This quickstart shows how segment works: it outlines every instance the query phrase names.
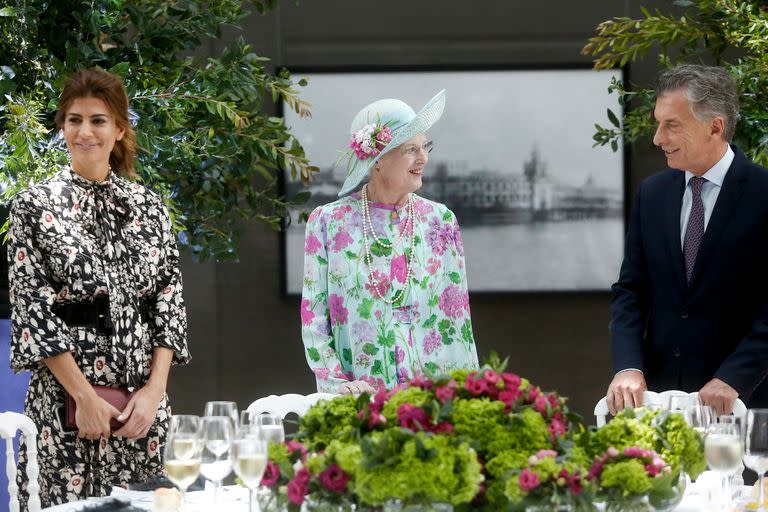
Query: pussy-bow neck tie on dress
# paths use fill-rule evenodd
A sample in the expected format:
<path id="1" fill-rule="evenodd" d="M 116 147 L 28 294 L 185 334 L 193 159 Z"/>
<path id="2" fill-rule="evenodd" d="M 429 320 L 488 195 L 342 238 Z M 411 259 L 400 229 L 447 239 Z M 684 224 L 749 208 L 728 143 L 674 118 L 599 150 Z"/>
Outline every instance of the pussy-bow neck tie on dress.
<path id="1" fill-rule="evenodd" d="M 143 335 L 143 327 L 140 314 L 140 304 L 134 267 L 131 260 L 124 233 L 124 226 L 133 220 L 134 214 L 128 193 L 117 183 L 111 173 L 102 181 L 90 181 L 77 175 L 72 171 L 72 180 L 82 191 L 79 197 L 80 214 L 83 220 L 93 228 L 98 226 L 102 236 L 104 258 L 107 263 L 104 268 L 109 298 L 109 309 L 113 332 L 112 337 L 112 354 L 116 361 L 123 361 L 126 369 L 126 383 L 129 388 L 137 388 L 143 386 L 143 369 L 141 364 L 144 358 L 141 342 Z"/>

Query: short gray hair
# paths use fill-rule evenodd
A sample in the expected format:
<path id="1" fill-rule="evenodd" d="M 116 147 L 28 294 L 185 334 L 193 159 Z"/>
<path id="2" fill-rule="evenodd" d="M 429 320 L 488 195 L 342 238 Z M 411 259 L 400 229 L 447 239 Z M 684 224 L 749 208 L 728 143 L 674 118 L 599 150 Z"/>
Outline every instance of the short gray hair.
<path id="1" fill-rule="evenodd" d="M 720 116 L 724 119 L 724 127 L 723 138 L 729 142 L 733 139 L 738 118 L 739 98 L 735 83 L 730 73 L 721 67 L 690 64 L 683 64 L 665 71 L 660 75 L 656 89 L 656 97 L 660 97 L 666 93 L 677 90 L 681 90 L 690 103 L 692 113 L 697 120 L 705 122 Z"/>

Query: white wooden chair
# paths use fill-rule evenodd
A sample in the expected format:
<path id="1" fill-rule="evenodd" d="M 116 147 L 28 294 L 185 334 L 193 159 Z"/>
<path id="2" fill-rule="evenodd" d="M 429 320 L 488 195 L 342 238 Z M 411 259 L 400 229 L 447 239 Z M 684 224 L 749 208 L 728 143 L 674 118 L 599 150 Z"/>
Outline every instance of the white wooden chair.
<path id="1" fill-rule="evenodd" d="M 645 391 L 643 394 L 643 404 L 646 405 L 652 404 L 667 408 L 671 397 L 685 397 L 690 398 L 692 402 L 696 401 L 698 396 L 698 392 L 694 392 L 690 393 L 677 390 L 669 390 L 661 392 Z M 607 398 L 605 396 L 599 400 L 594 409 L 594 413 L 598 427 L 605 425 L 609 410 L 607 404 Z M 737 398 L 734 404 L 733 411 L 734 416 L 745 416 L 747 410 L 743 401 Z"/>
<path id="2" fill-rule="evenodd" d="M 9 483 L 8 487 L 10 499 L 9 512 L 19 512 L 18 487 L 16 480 L 17 473 L 13 442 L 18 430 L 26 441 L 28 462 L 26 468 L 28 480 L 27 490 L 29 495 L 28 506 L 29 512 L 38 512 L 41 508 L 39 496 L 39 488 L 38 481 L 39 469 L 37 459 L 37 429 L 32 420 L 22 414 L 11 412 L 0 413 L 0 436 L 6 440 L 6 472 Z"/>
<path id="3" fill-rule="evenodd" d="M 300 417 L 304 416 L 309 408 L 316 404 L 319 400 L 329 400 L 339 395 L 328 393 L 314 393 L 307 395 L 293 394 L 275 395 L 271 395 L 256 400 L 250 404 L 247 410 L 250 417 L 265 413 L 272 414 L 284 418 L 290 413 L 294 413 Z"/>

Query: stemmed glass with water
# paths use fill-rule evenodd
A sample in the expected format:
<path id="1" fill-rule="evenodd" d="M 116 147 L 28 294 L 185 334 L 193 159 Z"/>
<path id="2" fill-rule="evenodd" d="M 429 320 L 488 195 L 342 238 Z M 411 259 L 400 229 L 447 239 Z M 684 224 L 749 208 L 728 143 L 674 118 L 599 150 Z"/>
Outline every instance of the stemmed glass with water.
<path id="1" fill-rule="evenodd" d="M 704 442 L 706 461 L 711 469 L 720 474 L 722 485 L 721 507 L 729 508 L 731 504 L 730 474 L 740 468 L 743 451 L 743 444 L 738 423 L 717 423 L 709 426 Z"/>
<path id="2" fill-rule="evenodd" d="M 200 471 L 203 476 L 214 484 L 213 502 L 218 503 L 218 495 L 224 478 L 228 476 L 232 470 L 233 464 L 231 452 L 231 447 L 234 431 L 231 418 L 222 416 L 207 416 L 202 418 L 201 437 L 202 450 Z"/>
<path id="3" fill-rule="evenodd" d="M 171 419 L 164 450 L 164 466 L 169 480 L 180 489 L 182 496 L 182 506 L 183 506 L 186 489 L 198 478 L 200 472 L 202 443 L 200 442 L 201 430 L 201 424 L 199 416 L 185 415 L 173 415 Z"/>
<path id="4" fill-rule="evenodd" d="M 768 471 L 768 409 L 751 409 L 747 411 L 745 423 L 745 437 L 744 464 L 750 469 L 756 472 L 759 477 L 759 487 L 758 510 L 765 511 L 764 500 L 765 500 L 763 482 L 766 471 Z"/>

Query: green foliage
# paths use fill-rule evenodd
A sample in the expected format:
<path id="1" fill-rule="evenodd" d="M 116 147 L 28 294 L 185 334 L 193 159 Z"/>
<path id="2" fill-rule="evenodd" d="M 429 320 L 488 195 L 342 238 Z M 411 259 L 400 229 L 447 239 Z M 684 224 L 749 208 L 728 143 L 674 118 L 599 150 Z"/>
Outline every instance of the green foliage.
<path id="1" fill-rule="evenodd" d="M 683 62 L 698 62 L 706 57 L 731 71 L 740 92 L 741 111 L 735 138 L 736 143 L 753 160 L 763 165 L 768 165 L 768 57 L 768 8 L 762 0 L 676 0 L 677 15 L 643 9 L 641 18 L 616 17 L 597 26 L 597 35 L 591 38 L 581 53 L 595 57 L 595 69 L 606 69 L 642 59 L 650 50 L 660 49 L 659 64 L 662 69 Z M 633 109 L 626 113 L 621 124 L 613 113 L 608 114 L 610 126 L 596 125 L 595 145 L 611 145 L 615 151 L 621 138 L 630 143 L 652 136 L 655 126 L 652 116 L 654 98 L 652 89 L 644 89 L 631 92 L 621 83 L 613 83 L 608 91 L 618 93 L 622 105 L 626 107 L 631 102 Z M 736 57 L 729 60 L 725 58 L 725 52 Z"/>
<path id="2" fill-rule="evenodd" d="M 310 409 L 301 420 L 298 436 L 310 451 L 322 450 L 334 440 L 345 441 L 355 440 L 357 428 L 357 399 L 352 395 L 345 395 L 326 401 L 322 401 Z"/>
<path id="3" fill-rule="evenodd" d="M 413 503 L 447 502 L 456 505 L 469 502 L 477 494 L 482 477 L 480 464 L 474 451 L 465 443 L 458 443 L 450 436 L 437 436 L 400 429 L 391 429 L 381 432 L 376 432 L 364 438 L 361 444 L 362 453 L 361 470 L 355 473 L 355 491 L 362 501 L 371 504 L 381 504 L 390 499 L 398 499 Z"/>
<path id="4" fill-rule="evenodd" d="M 238 27 L 247 14 L 239 0 L 169 2 L 157 0 L 29 0 L 0 8 L 0 170 L 0 183 L 6 187 L 2 199 L 8 203 L 21 190 L 54 173 L 57 165 L 67 161 L 66 150 L 53 121 L 64 78 L 77 69 L 98 66 L 123 77 L 127 88 L 140 150 L 136 167 L 141 181 L 161 195 L 170 209 L 176 230 L 184 232 L 179 238 L 198 258 L 235 259 L 235 246 L 244 221 L 255 218 L 279 229 L 288 205 L 277 193 L 278 175 L 285 169 L 306 181 L 316 169 L 308 164 L 301 144 L 291 135 L 282 118 L 265 115 L 271 103 L 284 101 L 301 116 L 309 115 L 309 105 L 299 98 L 296 86 L 307 82 L 294 80 L 285 68 L 274 74 L 267 71 L 268 59 L 258 56 L 241 38 L 216 56 L 206 59 L 188 57 L 210 39 L 219 37 L 222 26 Z M 262 14 L 275 6 L 278 0 L 256 0 L 251 3 Z"/>

